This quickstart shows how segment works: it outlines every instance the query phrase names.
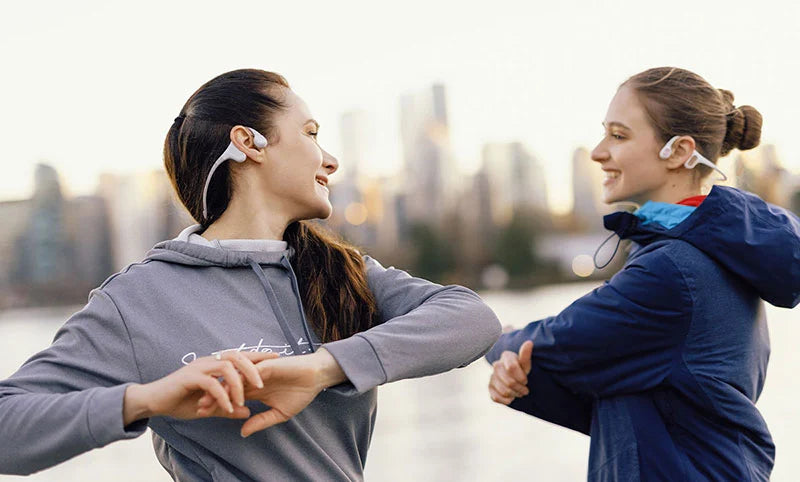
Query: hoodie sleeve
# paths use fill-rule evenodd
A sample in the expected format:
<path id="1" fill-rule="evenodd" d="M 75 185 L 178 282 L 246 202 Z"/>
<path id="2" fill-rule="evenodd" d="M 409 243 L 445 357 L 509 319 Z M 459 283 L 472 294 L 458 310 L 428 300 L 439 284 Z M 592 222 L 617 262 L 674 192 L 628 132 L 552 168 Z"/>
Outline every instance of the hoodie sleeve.
<path id="1" fill-rule="evenodd" d="M 651 389 L 663 381 L 669 374 L 689 327 L 693 304 L 687 283 L 679 268 L 661 249 L 640 255 L 607 283 L 576 301 L 556 316 L 532 323 L 520 330 L 504 334 L 487 355 L 487 360 L 492 363 L 506 350 L 517 351 L 524 341 L 533 340 L 533 365 L 551 374 L 556 382 L 575 393 L 596 397 L 604 397 Z M 536 379 L 529 377 L 531 391 L 536 391 Z"/>
<path id="2" fill-rule="evenodd" d="M 55 465 L 84 452 L 104 446 L 116 440 L 138 437 L 146 430 L 147 420 L 142 420 L 123 427 L 123 398 L 128 385 L 140 379 L 129 336 L 120 314 L 111 298 L 103 290 L 94 290 L 85 308 L 72 316 L 57 333 L 51 346 L 31 358 L 11 377 L 0 382 L 0 464 L 0 473 L 26 475 Z"/>
<path id="3" fill-rule="evenodd" d="M 500 335 L 500 323 L 491 309 L 472 291 L 460 286 L 443 286 L 418 278 L 412 277 L 403 271 L 392 268 L 385 268 L 372 258 L 365 257 L 368 283 L 377 303 L 382 324 L 348 338 L 323 345 L 337 361 L 356 390 L 362 393 L 384 383 L 407 378 L 420 377 L 444 372 L 457 367 L 463 367 L 484 355 Z"/>

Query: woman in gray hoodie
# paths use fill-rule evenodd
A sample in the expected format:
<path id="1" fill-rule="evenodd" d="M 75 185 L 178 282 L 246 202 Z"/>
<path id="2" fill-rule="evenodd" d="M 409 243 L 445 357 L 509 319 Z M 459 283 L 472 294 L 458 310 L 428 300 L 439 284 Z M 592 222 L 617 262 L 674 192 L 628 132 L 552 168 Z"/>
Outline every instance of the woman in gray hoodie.
<path id="1" fill-rule="evenodd" d="M 483 355 L 499 336 L 500 326 L 493 312 L 471 291 L 459 286 L 441 286 L 383 266 L 304 220 L 330 216 L 327 182 L 339 163 L 316 143 L 318 124 L 281 75 L 249 68 L 223 74 L 205 84 L 189 98 L 168 132 L 164 148 L 165 167 L 181 201 L 199 223 L 151 250 L 145 259 L 112 276 L 90 294 L 88 304 L 65 323 L 50 347 L 30 359 L 0 387 L 0 473 L 29 474 L 120 439 L 138 437 L 150 426 L 159 461 L 175 480 L 361 480 L 376 413 L 376 387 L 386 382 L 435 374 L 466 365 Z"/>

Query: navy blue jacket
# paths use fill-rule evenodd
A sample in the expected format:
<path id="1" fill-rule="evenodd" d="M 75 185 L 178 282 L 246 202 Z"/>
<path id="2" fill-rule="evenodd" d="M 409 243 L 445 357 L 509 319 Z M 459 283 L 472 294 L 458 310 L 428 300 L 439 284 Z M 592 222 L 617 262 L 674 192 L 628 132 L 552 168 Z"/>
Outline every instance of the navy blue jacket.
<path id="1" fill-rule="evenodd" d="M 529 385 L 532 394 L 514 401 L 510 407 L 591 436 L 588 480 L 768 480 L 776 451 L 766 424 L 755 405 L 764 384 L 770 348 L 762 299 L 781 307 L 795 307 L 800 299 L 800 219 L 787 211 L 764 202 L 754 195 L 728 187 L 716 187 L 698 208 L 658 203 L 646 205 L 635 214 L 619 212 L 604 217 L 606 228 L 635 243 L 625 267 L 602 286 L 579 299 L 556 316 L 534 322 L 520 330 L 503 335 L 486 357 L 492 363 L 506 350 L 517 351 L 524 341 L 533 339 L 534 345 Z"/>

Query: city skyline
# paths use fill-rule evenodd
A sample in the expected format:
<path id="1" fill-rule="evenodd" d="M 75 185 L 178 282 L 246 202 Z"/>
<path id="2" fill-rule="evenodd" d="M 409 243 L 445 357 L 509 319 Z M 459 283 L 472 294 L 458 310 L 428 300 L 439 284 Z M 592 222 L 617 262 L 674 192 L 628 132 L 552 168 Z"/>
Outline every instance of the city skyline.
<path id="1" fill-rule="evenodd" d="M 18 199 L 30 192 L 33 166 L 43 159 L 58 168 L 73 193 L 89 193 L 99 172 L 141 172 L 160 167 L 163 135 L 185 99 L 201 84 L 222 71 L 251 66 L 282 72 L 322 124 L 320 142 L 345 162 L 339 132 L 339 114 L 361 109 L 374 119 L 368 134 L 374 147 L 363 169 L 374 175 L 393 175 L 404 168 L 398 99 L 407 93 L 437 82 L 448 90 L 448 126 L 454 162 L 468 175 L 479 170 L 484 143 L 520 141 L 541 161 L 552 207 L 567 212 L 570 202 L 570 157 L 579 145 L 590 149 L 599 137 L 605 110 L 619 83 L 634 72 L 657 65 L 677 65 L 697 71 L 716 86 L 733 90 L 738 102 L 754 105 L 764 116 L 763 143 L 776 145 L 787 169 L 800 172 L 800 147 L 794 144 L 794 113 L 800 106 L 800 94 L 792 84 L 800 69 L 793 47 L 800 42 L 800 33 L 793 24 L 800 7 L 791 1 L 743 7 L 726 2 L 672 2 L 666 23 L 664 9 L 635 2 L 618 2 L 613 8 L 590 2 L 539 7 L 529 2 L 495 2 L 490 9 L 472 9 L 456 3 L 409 2 L 393 7 L 392 22 L 378 21 L 377 12 L 368 2 L 343 2 L 332 5 L 313 2 L 276 8 L 245 1 L 241 7 L 264 21 L 263 28 L 237 28 L 237 44 L 206 33 L 218 31 L 219 24 L 237 25 L 237 12 L 227 12 L 200 2 L 159 4 L 158 14 L 147 2 L 135 9 L 101 2 L 82 2 L 68 8 L 56 2 L 16 4 L 0 24 L 0 45 L 7 74 L 0 97 L 5 112 L 0 127 L 6 136 L 0 199 Z M 739 35 L 719 35 L 730 25 L 746 25 Z M 148 35 L 141 35 L 140 25 L 148 25 Z"/>

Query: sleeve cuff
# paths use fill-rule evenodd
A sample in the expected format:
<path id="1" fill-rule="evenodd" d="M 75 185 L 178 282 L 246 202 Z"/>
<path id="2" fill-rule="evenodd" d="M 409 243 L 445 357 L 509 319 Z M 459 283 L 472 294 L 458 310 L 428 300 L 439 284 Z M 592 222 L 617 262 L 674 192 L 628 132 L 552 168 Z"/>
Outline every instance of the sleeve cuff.
<path id="1" fill-rule="evenodd" d="M 125 392 L 130 383 L 109 388 L 98 388 L 90 399 L 87 414 L 87 421 L 88 429 L 97 446 L 101 447 L 117 440 L 135 438 L 143 434 L 147 427 L 148 419 L 139 420 L 125 427 L 123 425 L 123 404 Z"/>
<path id="2" fill-rule="evenodd" d="M 367 339 L 359 335 L 322 345 L 332 355 L 358 393 L 363 393 L 386 382 L 388 378 L 383 366 L 375 350 Z M 350 390 L 336 389 L 346 395 Z"/>

